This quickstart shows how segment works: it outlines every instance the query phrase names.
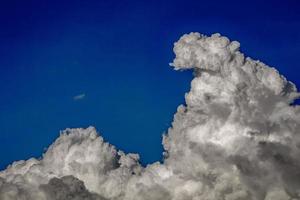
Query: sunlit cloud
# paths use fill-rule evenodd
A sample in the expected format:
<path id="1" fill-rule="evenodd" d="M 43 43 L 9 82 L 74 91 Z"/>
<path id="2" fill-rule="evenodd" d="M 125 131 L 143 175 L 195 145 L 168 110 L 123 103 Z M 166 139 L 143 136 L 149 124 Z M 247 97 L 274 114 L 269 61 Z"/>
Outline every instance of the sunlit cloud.
<path id="1" fill-rule="evenodd" d="M 41 159 L 32 158 L 26 161 L 15 162 L 0 174 L 0 199 L 9 200 L 15 199 L 30 200 L 64 200 L 68 199 L 87 200 L 277 200 L 300 199 L 300 106 L 289 106 L 299 96 L 296 87 L 276 70 L 259 61 L 246 57 L 239 50 L 240 44 L 218 34 L 207 36 L 197 33 L 183 35 L 174 46 L 175 59 L 171 64 L 176 70 L 191 69 L 195 71 L 190 90 L 185 97 L 186 105 L 179 105 L 171 127 L 163 137 L 164 155 L 164 162 L 157 162 L 144 167 L 139 164 L 139 155 L 130 153 L 126 154 L 105 141 L 94 127 L 71 129 L 66 129 L 48 149 Z M 74 100 L 84 99 L 85 94 L 74 96 Z"/>

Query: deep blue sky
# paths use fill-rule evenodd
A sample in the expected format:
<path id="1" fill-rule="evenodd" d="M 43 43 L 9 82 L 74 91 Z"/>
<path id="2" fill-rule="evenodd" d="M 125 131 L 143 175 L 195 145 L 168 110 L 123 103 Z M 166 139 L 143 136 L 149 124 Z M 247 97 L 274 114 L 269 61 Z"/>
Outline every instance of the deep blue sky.
<path id="1" fill-rule="evenodd" d="M 252 58 L 260 60 L 276 68 L 290 80 L 300 86 L 300 68 L 299 63 L 300 41 L 300 4 L 295 1 L 213 1 L 177 1 L 173 0 L 165 1 L 116 1 L 112 0 L 106 1 L 97 0 L 91 1 L 39 0 L 15 1 L 0 1 L 0 169 L 15 160 L 26 159 L 33 156 L 40 156 L 44 149 L 59 135 L 59 131 L 68 127 L 80 127 L 95 126 L 105 139 L 124 151 L 140 153 L 143 164 L 161 159 L 162 148 L 161 143 L 161 135 L 169 126 L 178 105 L 183 102 L 184 93 L 188 91 L 192 72 L 175 72 L 167 65 L 174 57 L 172 50 L 173 44 L 182 34 L 195 31 L 207 34 L 218 32 L 240 42 L 242 51 Z M 73 97 L 83 93 L 87 96 L 74 102 Z"/>

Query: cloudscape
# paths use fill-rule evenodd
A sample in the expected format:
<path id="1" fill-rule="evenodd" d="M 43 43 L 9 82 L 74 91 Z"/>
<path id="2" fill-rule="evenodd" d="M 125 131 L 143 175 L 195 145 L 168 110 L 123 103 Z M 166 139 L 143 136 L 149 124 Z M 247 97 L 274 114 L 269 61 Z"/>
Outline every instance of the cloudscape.
<path id="1" fill-rule="evenodd" d="M 185 104 L 179 105 L 171 126 L 163 137 L 164 157 L 163 162 L 155 162 L 144 167 L 139 163 L 139 154 L 125 153 L 104 140 L 94 127 L 69 129 L 64 130 L 56 140 L 40 158 L 32 158 L 28 160 L 14 162 L 0 173 L 0 200 L 66 200 L 70 199 L 101 200 L 295 200 L 300 199 L 300 107 L 292 103 L 300 96 L 295 85 L 284 77 L 274 68 L 268 66 L 262 62 L 248 57 L 239 51 L 240 44 L 217 33 L 209 36 L 198 33 L 190 33 L 182 36 L 174 45 L 175 58 L 170 65 L 177 71 L 192 69 L 194 74 L 190 90 L 185 96 Z M 80 95 L 75 99 L 82 99 L 86 95 Z"/>

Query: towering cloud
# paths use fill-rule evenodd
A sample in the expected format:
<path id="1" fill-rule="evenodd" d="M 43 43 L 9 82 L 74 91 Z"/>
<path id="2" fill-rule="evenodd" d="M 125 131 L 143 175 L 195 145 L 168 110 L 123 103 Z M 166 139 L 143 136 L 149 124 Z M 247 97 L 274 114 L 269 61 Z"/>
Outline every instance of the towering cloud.
<path id="1" fill-rule="evenodd" d="M 0 173 L 0 200 L 7 200 L 51 200 L 81 199 L 90 200 L 235 200 L 300 200 L 300 106 L 290 106 L 299 95 L 294 84 L 286 80 L 277 70 L 257 61 L 245 57 L 239 50 L 239 43 L 217 34 L 208 37 L 197 33 L 191 33 L 181 37 L 174 47 L 176 57 L 171 65 L 177 70 L 193 69 L 195 77 L 192 81 L 190 92 L 186 94 L 186 105 L 179 106 L 173 122 L 163 140 L 165 158 L 163 163 L 154 163 L 144 168 L 139 164 L 139 156 L 135 154 L 126 154 L 105 142 L 92 126 L 86 129 L 68 129 L 62 132 L 60 136 L 50 147 L 40 160 L 34 159 L 16 162 Z"/>

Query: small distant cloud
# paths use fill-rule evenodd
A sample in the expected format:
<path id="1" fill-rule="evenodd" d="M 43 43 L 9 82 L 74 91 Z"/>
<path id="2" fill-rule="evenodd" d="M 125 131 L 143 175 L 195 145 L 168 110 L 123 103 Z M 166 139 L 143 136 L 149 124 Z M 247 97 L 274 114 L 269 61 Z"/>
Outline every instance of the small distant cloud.
<path id="1" fill-rule="evenodd" d="M 84 93 L 77 95 L 73 97 L 73 100 L 76 101 L 84 99 L 86 96 L 86 94 Z"/>

